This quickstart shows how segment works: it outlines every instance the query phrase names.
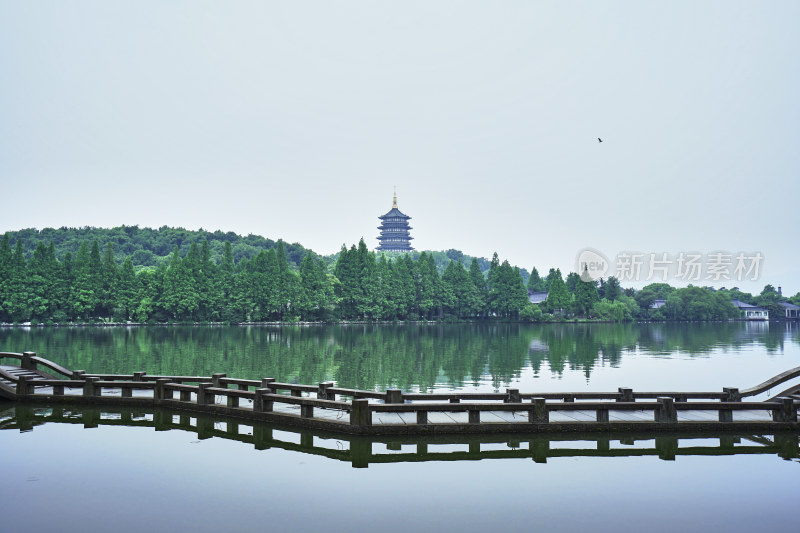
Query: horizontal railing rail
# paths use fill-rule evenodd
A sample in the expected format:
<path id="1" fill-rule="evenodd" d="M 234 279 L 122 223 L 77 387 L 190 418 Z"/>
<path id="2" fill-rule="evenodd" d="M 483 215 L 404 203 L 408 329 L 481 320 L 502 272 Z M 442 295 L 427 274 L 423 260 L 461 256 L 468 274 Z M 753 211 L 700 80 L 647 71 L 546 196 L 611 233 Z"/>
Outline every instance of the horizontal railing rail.
<path id="1" fill-rule="evenodd" d="M 73 372 L 56 363 L 40 357 L 33 356 L 30 359 L 33 364 L 33 369 L 37 369 L 40 365 L 53 371 L 66 377 L 73 377 Z"/>
<path id="2" fill-rule="evenodd" d="M 756 386 L 746 389 L 741 390 L 741 397 L 747 397 L 757 395 L 773 388 L 789 380 L 800 376 L 800 366 L 798 366 L 771 378 Z"/>

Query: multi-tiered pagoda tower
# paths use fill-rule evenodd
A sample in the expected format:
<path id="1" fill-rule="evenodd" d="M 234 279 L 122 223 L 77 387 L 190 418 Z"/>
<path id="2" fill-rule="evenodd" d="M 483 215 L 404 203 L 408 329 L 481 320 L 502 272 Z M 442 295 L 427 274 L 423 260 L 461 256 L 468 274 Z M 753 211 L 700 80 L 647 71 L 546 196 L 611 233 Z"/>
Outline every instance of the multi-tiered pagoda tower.
<path id="1" fill-rule="evenodd" d="M 414 238 L 409 235 L 410 226 L 407 221 L 412 218 L 402 213 L 398 208 L 397 203 L 396 192 L 393 198 L 393 205 L 391 210 L 384 215 L 379 217 L 381 224 L 378 228 L 381 232 L 378 238 L 379 242 L 377 249 L 379 251 L 401 251 L 405 252 L 413 250 L 410 244 L 410 240 Z"/>

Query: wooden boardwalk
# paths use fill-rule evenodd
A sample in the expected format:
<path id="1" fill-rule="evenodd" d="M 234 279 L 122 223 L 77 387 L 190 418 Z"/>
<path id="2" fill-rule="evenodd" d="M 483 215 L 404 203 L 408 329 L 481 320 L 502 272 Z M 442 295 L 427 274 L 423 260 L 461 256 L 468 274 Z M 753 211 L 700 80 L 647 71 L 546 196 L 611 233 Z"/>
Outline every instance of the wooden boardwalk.
<path id="1" fill-rule="evenodd" d="M 719 392 L 641 392 L 626 388 L 604 393 L 522 393 L 514 388 L 502 393 L 409 394 L 393 388 L 382 392 L 341 388 L 330 382 L 309 385 L 281 383 L 271 378 L 252 380 L 230 378 L 221 373 L 210 376 L 151 376 L 139 371 L 129 375 L 90 374 L 66 369 L 31 352 L 19 353 L 3 352 L 0 356 L 20 364 L 0 367 L 0 397 L 23 403 L 118 405 L 163 408 L 296 426 L 334 432 L 368 435 L 403 435 L 516 433 L 580 431 L 744 431 L 766 432 L 799 429 L 797 413 L 800 402 L 800 385 L 796 384 L 766 401 L 743 401 L 747 397 L 763 393 L 800 376 L 800 366 L 749 389 L 727 387 Z"/>

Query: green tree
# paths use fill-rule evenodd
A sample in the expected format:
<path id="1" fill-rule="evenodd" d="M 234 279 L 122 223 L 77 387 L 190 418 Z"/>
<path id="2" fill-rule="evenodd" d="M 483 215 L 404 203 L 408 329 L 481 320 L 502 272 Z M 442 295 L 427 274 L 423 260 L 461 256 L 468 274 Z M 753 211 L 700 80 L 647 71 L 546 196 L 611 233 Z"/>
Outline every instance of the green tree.
<path id="1" fill-rule="evenodd" d="M 506 259 L 502 264 L 497 267 L 489 283 L 489 300 L 491 309 L 501 317 L 505 317 L 509 318 L 516 317 L 518 313 L 528 302 L 527 291 L 524 286 L 519 270 L 513 267 L 512 268 Z"/>
<path id="2" fill-rule="evenodd" d="M 541 277 L 536 267 L 533 267 L 528 281 L 527 289 L 532 292 L 541 292 L 545 291 L 545 280 L 541 278 Z"/>
<path id="3" fill-rule="evenodd" d="M 771 319 L 776 320 L 781 319 L 785 317 L 785 309 L 779 304 L 786 301 L 786 298 L 779 294 L 773 286 L 768 284 L 764 288 L 760 294 L 755 299 L 756 305 L 757 305 L 767 310 Z"/>
<path id="4" fill-rule="evenodd" d="M 9 233 L 5 233 L 0 244 L 0 322 L 9 322 L 12 320 L 10 306 L 12 266 L 13 253 L 11 249 Z"/>
<path id="5" fill-rule="evenodd" d="M 562 277 L 560 269 L 556 269 L 553 276 L 548 276 L 550 283 L 546 304 L 548 309 L 552 312 L 562 314 L 569 309 L 571 298 Z"/>
<path id="6" fill-rule="evenodd" d="M 604 287 L 604 293 L 603 297 L 610 301 L 614 301 L 619 298 L 622 294 L 622 290 L 619 281 L 616 277 L 612 276 L 606 280 Z"/>
<path id="7" fill-rule="evenodd" d="M 573 303 L 573 311 L 578 315 L 589 316 L 595 304 L 599 299 L 596 286 L 593 281 L 584 281 L 579 277 L 575 287 Z"/>
<path id="8" fill-rule="evenodd" d="M 129 255 L 123 262 L 119 272 L 118 285 L 118 289 L 115 294 L 114 314 L 115 320 L 125 321 L 133 319 L 134 315 L 139 303 L 138 299 L 141 289 L 140 279 L 135 274 L 132 260 Z"/>
<path id="9" fill-rule="evenodd" d="M 574 272 L 570 272 L 567 276 L 565 281 L 565 285 L 567 289 L 570 294 L 574 294 L 578 285 L 581 280 L 580 276 Z"/>
<path id="10" fill-rule="evenodd" d="M 78 250 L 74 263 L 74 281 L 70 298 L 72 304 L 71 315 L 77 319 L 88 319 L 94 316 L 100 302 L 101 282 L 101 268 L 99 256 L 99 249 L 95 240 L 90 253 L 88 242 L 84 241 Z"/>
<path id="11" fill-rule="evenodd" d="M 669 295 L 674 292 L 675 288 L 666 283 L 654 283 L 647 285 L 637 292 L 634 297 L 642 313 L 648 313 L 651 306 L 657 299 L 661 299 L 666 300 Z"/>
<path id="12" fill-rule="evenodd" d="M 163 291 L 160 302 L 173 319 L 186 320 L 192 319 L 199 306 L 199 299 L 194 280 L 189 269 L 181 258 L 177 246 L 176 246 L 164 276 Z"/>
<path id="13" fill-rule="evenodd" d="M 100 288 L 98 296 L 98 305 L 97 307 L 99 316 L 109 317 L 113 315 L 115 305 L 117 300 L 118 280 L 119 274 L 117 264 L 114 257 L 113 246 L 109 241 L 106 246 L 102 262 L 100 274 Z"/>
<path id="14" fill-rule="evenodd" d="M 488 298 L 488 291 L 486 279 L 480 269 L 477 259 L 473 258 L 470 265 L 469 274 L 470 279 L 473 285 L 476 289 L 475 298 L 471 307 L 471 315 L 477 315 L 486 316 L 487 312 L 486 310 Z"/>

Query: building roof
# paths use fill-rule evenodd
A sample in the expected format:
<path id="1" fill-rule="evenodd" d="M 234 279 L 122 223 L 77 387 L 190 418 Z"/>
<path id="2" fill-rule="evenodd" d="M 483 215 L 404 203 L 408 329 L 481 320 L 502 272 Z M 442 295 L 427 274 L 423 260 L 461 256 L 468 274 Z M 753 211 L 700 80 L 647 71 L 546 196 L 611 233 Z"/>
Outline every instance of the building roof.
<path id="1" fill-rule="evenodd" d="M 544 302 L 547 298 L 549 293 L 547 292 L 529 292 L 528 295 L 529 301 L 534 304 L 540 304 Z"/>
<path id="2" fill-rule="evenodd" d="M 396 207 L 393 207 L 390 211 L 383 215 L 378 217 L 379 219 L 390 218 L 398 218 L 411 219 L 411 217 L 404 214 Z"/>
<path id="3" fill-rule="evenodd" d="M 780 302 L 780 305 L 784 307 L 785 309 L 794 310 L 800 310 L 800 306 L 787 302 Z"/>
<path id="4" fill-rule="evenodd" d="M 749 311 L 761 311 L 766 312 L 767 310 L 761 307 L 745 303 L 739 300 L 733 299 L 732 302 L 735 307 L 746 312 Z"/>
<path id="5" fill-rule="evenodd" d="M 655 299 L 651 305 L 650 306 L 651 309 L 659 309 L 665 305 L 666 301 L 666 299 Z"/>

